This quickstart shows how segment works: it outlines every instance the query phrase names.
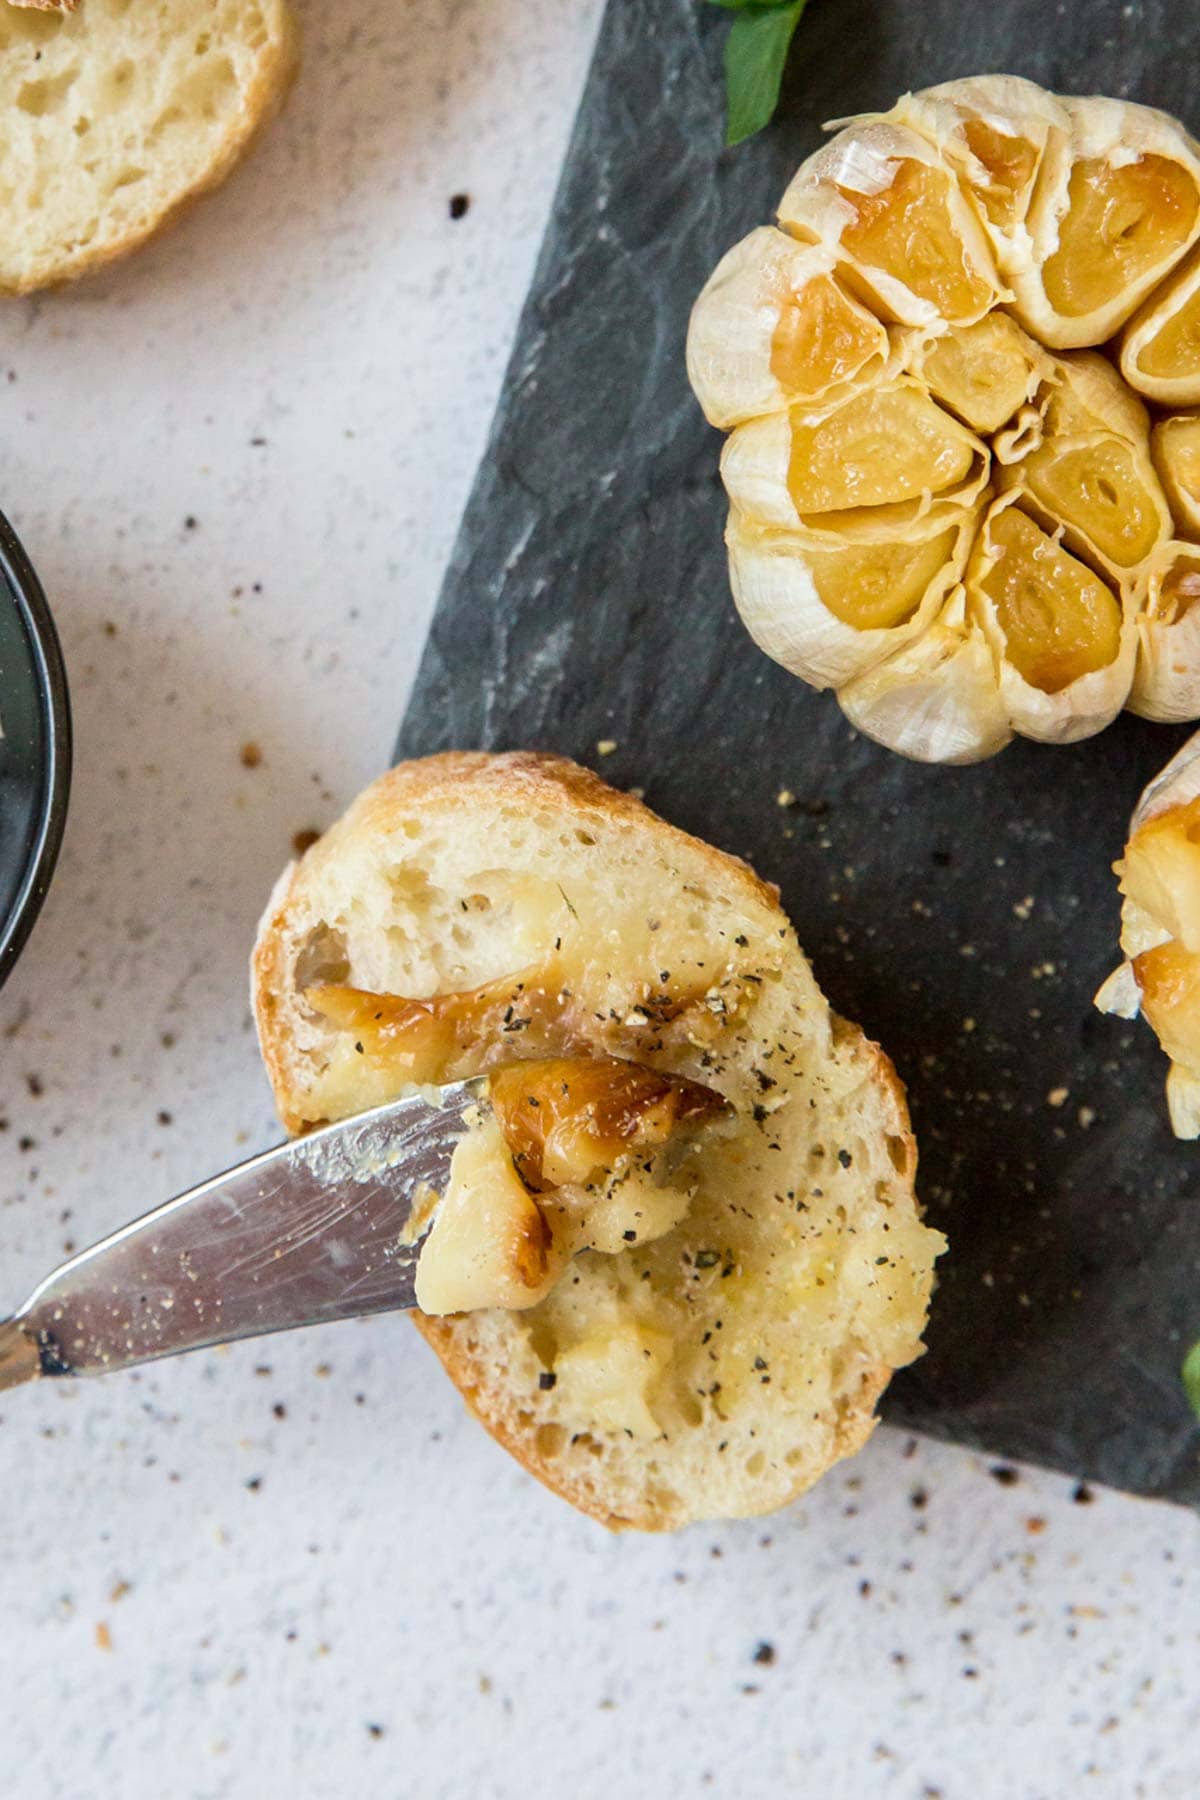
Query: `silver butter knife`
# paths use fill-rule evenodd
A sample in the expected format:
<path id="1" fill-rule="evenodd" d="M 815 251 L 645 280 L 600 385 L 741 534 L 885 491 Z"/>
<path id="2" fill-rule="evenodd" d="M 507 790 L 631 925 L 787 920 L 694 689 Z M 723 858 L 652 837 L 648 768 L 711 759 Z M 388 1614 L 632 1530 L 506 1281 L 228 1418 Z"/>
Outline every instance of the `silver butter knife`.
<path id="1" fill-rule="evenodd" d="M 279 1146 L 169 1201 L 69 1260 L 40 1284 L 21 1308 L 0 1326 L 0 1390 L 40 1376 L 72 1376 L 104 1373 L 199 1348 L 316 1323 L 414 1307 L 417 1248 L 404 1237 L 414 1199 L 427 1186 L 443 1190 L 452 1153 L 484 1085 L 477 1081 L 426 1090 Z"/>

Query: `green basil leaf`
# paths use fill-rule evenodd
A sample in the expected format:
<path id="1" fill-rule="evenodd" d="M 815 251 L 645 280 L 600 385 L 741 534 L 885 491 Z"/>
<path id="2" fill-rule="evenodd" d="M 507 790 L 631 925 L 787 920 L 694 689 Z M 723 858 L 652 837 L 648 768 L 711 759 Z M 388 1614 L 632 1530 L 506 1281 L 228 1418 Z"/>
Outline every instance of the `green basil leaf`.
<path id="1" fill-rule="evenodd" d="M 727 101 L 726 143 L 732 147 L 755 134 L 769 122 L 776 108 L 788 49 L 807 0 L 791 0 L 788 4 L 773 6 L 756 5 L 739 8 L 731 26 L 725 49 Z"/>
<path id="2" fill-rule="evenodd" d="M 1189 1401 L 1195 1413 L 1200 1417 L 1200 1341 L 1191 1348 L 1185 1359 L 1181 1371 L 1183 1384 Z"/>

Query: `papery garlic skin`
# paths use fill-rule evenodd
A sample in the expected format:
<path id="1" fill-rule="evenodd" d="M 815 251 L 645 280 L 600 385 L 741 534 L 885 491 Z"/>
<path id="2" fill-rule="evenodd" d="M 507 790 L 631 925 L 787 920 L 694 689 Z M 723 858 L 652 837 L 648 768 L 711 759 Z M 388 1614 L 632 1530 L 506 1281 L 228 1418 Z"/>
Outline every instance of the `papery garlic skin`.
<path id="1" fill-rule="evenodd" d="M 1174 539 L 1166 544 L 1146 572 L 1144 600 L 1135 620 L 1140 640 L 1132 690 L 1127 704 L 1131 711 L 1156 722 L 1181 723 L 1200 717 L 1200 604 L 1200 545 Z"/>
<path id="2" fill-rule="evenodd" d="M 1186 806 L 1200 797 L 1200 732 L 1189 739 L 1144 790 L 1131 817 L 1131 835 L 1144 825 L 1172 808 Z"/>
<path id="3" fill-rule="evenodd" d="M 767 652 L 813 686 L 834 688 L 847 716 L 878 741 L 919 760 L 968 761 L 993 754 L 1015 734 L 1067 743 L 1101 731 L 1125 705 L 1154 718 L 1200 717 L 1200 618 L 1193 622 L 1181 540 L 1200 533 L 1200 414 L 1153 424 L 1140 393 L 1187 403 L 1200 396 L 1200 150 L 1175 119 L 1123 100 L 1060 98 L 1019 77 L 983 76 L 902 96 L 890 112 L 850 120 L 798 170 L 779 204 L 779 228 L 760 226 L 725 256 L 693 308 L 688 369 L 709 421 L 730 432 L 720 464 L 731 507 L 726 537 L 735 602 L 750 633 Z M 1120 373 L 1098 348 L 1123 331 Z M 933 543 L 945 547 L 944 570 L 928 567 Z"/>
<path id="4" fill-rule="evenodd" d="M 1094 996 L 1099 1010 L 1129 1019 L 1143 1014 L 1159 1036 L 1169 1058 L 1166 1090 L 1171 1128 L 1179 1138 L 1200 1138 L 1200 735 L 1193 736 L 1144 791 L 1133 814 L 1124 858 L 1113 866 L 1120 878 L 1122 901 L 1120 945 L 1125 959 Z"/>
<path id="5" fill-rule="evenodd" d="M 1094 997 L 1094 1003 L 1098 1010 L 1128 1020 L 1136 1019 L 1140 1010 L 1140 994 L 1131 964 L 1126 961 L 1119 965 L 1104 981 Z"/>
<path id="6" fill-rule="evenodd" d="M 839 699 L 847 718 L 863 734 L 916 761 L 965 765 L 982 760 L 1002 749 L 1014 735 L 983 632 L 968 622 L 961 588 L 930 627 L 881 664 L 875 666 L 840 690 Z"/>

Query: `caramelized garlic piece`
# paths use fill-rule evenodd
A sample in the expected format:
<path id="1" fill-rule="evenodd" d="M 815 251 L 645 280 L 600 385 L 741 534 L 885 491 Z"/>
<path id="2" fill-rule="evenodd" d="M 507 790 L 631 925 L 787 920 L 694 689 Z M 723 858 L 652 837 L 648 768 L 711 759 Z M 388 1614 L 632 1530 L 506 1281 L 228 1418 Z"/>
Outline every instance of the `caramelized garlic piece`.
<path id="1" fill-rule="evenodd" d="M 1200 152 L 1176 120 L 1126 101 L 1061 99 L 1015 77 L 981 77 L 904 96 L 890 114 L 850 121 L 796 173 L 779 207 L 780 230 L 762 226 L 727 254 L 694 306 L 688 367 L 709 420 L 730 431 L 720 465 L 731 508 L 726 534 L 732 592 L 745 625 L 764 651 L 816 688 L 832 687 L 852 723 L 903 754 L 937 762 L 989 756 L 1017 734 L 1066 743 L 1102 730 L 1126 704 L 1153 717 L 1200 716 L 1200 622 L 1191 619 L 1192 568 L 1178 542 L 1200 532 L 1200 418 L 1182 414 L 1153 428 L 1140 393 L 1200 397 Z M 1126 327 L 1120 372 L 1098 349 Z"/>
<path id="2" fill-rule="evenodd" d="M 669 1166 L 670 1155 L 695 1145 L 695 1131 L 727 1113 L 722 1097 L 696 1084 L 614 1059 L 555 1059 L 517 1064 L 494 1072 L 487 1081 L 491 1114 L 475 1124 L 454 1150 L 446 1193 L 437 1207 L 418 1261 L 415 1295 L 424 1313 L 445 1314 L 495 1306 L 518 1310 L 537 1304 L 561 1276 L 571 1258 L 585 1249 L 615 1255 L 663 1235 L 683 1218 L 691 1195 Z"/>
<path id="3" fill-rule="evenodd" d="M 533 1306 L 551 1290 L 572 1257 L 587 1249 L 614 1255 L 662 1235 L 681 1220 L 690 1200 L 686 1161 L 700 1143 L 698 1133 L 730 1115 L 723 1099 L 713 1089 L 633 1060 L 640 1055 L 699 1055 L 737 1023 L 753 992 L 753 976 L 730 969 L 707 985 L 639 992 L 605 1018 L 576 991 L 577 976 L 561 949 L 544 963 L 478 987 L 414 999 L 326 982 L 304 991 L 309 1009 L 336 1029 L 322 1090 L 335 1111 L 344 1083 L 352 1084 L 358 1108 L 393 1097 L 407 1085 L 437 1085 L 488 1073 L 488 1102 L 454 1151 L 446 1193 L 414 1219 L 414 1239 L 428 1226 L 417 1268 L 417 1302 L 427 1314 Z M 615 1045 L 624 1055 L 602 1054 Z"/>
<path id="4" fill-rule="evenodd" d="M 614 1058 L 582 1060 L 556 1059 L 516 1064 L 496 1071 L 489 1079 L 488 1096 L 515 1167 L 526 1187 L 537 1193 L 587 1181 L 596 1168 L 611 1169 L 621 1157 L 656 1151 L 667 1144 L 684 1125 L 712 1119 L 724 1109 L 722 1098 L 703 1086 Z"/>
<path id="5" fill-rule="evenodd" d="M 448 1183 L 420 1252 L 416 1272 L 416 1300 L 423 1313 L 438 1315 L 496 1307 L 520 1310 L 534 1305 L 550 1291 L 569 1260 L 565 1249 L 555 1245 L 551 1225 L 517 1173 L 495 1120 L 484 1120 L 462 1138 L 454 1150 Z"/>
<path id="6" fill-rule="evenodd" d="M 541 962 L 471 989 L 410 998 L 327 982 L 306 987 L 303 999 L 316 1020 L 338 1028 L 324 1067 L 312 1085 L 329 1118 L 389 1101 L 405 1084 L 438 1085 L 479 1075 L 516 1059 L 608 1055 L 635 1062 L 662 1054 L 688 1062 L 742 1016 L 764 971 L 742 966 L 735 947 L 724 970 L 678 962 L 675 972 L 614 993 L 604 970 L 603 947 L 591 958 L 568 954 L 560 948 Z M 641 953 L 653 968 L 655 952 L 651 935 Z"/>

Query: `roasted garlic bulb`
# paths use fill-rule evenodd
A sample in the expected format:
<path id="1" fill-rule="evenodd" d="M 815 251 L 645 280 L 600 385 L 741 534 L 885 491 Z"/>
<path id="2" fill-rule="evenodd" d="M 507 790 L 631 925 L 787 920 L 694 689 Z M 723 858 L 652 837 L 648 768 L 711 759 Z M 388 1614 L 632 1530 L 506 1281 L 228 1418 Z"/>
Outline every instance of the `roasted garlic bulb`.
<path id="1" fill-rule="evenodd" d="M 997 752 L 1014 734 L 1065 743 L 1099 732 L 1124 707 L 1164 721 L 1200 717 L 1200 466 L 1200 381 L 1200 148 L 1170 116 L 1122 100 L 1059 98 L 1020 78 L 988 75 L 904 96 L 888 115 L 851 120 L 797 172 L 779 207 L 779 227 L 758 227 L 723 258 L 694 306 L 688 340 L 688 374 L 709 422 L 729 432 L 721 469 L 731 505 L 727 533 L 733 597 L 752 636 L 768 654 L 817 688 L 833 687 L 847 716 L 866 734 L 919 761 L 970 762 Z"/>
<path id="2" fill-rule="evenodd" d="M 1197 732 L 1145 790 L 1134 813 L 1124 859 L 1115 865 L 1123 898 L 1121 944 L 1126 959 L 1095 995 L 1100 1010 L 1131 1019 L 1140 1013 L 1150 1023 L 1170 1061 L 1166 1098 L 1174 1132 L 1180 1138 L 1200 1137 L 1200 736 Z"/>

